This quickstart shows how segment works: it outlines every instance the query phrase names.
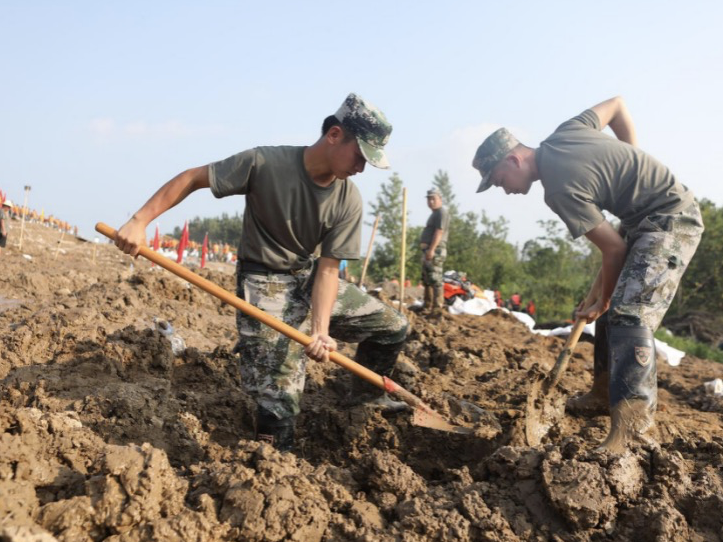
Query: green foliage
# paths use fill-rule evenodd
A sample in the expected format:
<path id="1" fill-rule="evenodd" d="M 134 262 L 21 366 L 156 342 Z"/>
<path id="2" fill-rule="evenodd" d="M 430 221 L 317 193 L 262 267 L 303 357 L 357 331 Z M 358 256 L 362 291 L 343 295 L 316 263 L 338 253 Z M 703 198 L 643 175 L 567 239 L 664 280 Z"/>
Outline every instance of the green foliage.
<path id="1" fill-rule="evenodd" d="M 673 347 L 697 358 L 712 360 L 723 364 L 723 350 L 714 348 L 704 343 L 698 342 L 691 338 L 681 337 L 675 336 L 669 333 L 665 328 L 661 327 L 655 333 L 655 337 Z"/>
<path id="2" fill-rule="evenodd" d="M 242 235 L 242 227 L 243 217 L 237 213 L 233 217 L 224 212 L 221 217 L 207 218 L 203 218 L 197 217 L 189 222 L 189 239 L 202 244 L 206 232 L 208 234 L 210 243 L 226 243 L 234 247 L 238 246 Z M 182 228 L 177 226 L 174 229 L 172 236 L 175 238 L 180 239 Z"/>
<path id="3" fill-rule="evenodd" d="M 538 307 L 538 317 L 545 320 L 569 319 L 576 305 L 585 297 L 594 279 L 600 263 L 599 251 L 590 249 L 586 241 L 574 241 L 557 221 L 538 221 L 546 234 L 525 243 L 522 253 L 522 263 L 523 275 L 520 280 L 521 292 L 524 298 L 533 299 Z"/>
<path id="4" fill-rule="evenodd" d="M 711 201 L 703 199 L 700 203 L 705 229 L 699 246 L 681 282 L 678 293 L 678 298 L 670 309 L 672 314 L 683 314 L 692 310 L 705 310 L 716 313 L 723 311 L 723 208 L 717 208 Z"/>
<path id="5" fill-rule="evenodd" d="M 377 281 L 387 279 L 398 278 L 400 274 L 402 227 L 402 222 L 400 218 L 402 214 L 402 197 L 403 181 L 395 172 L 386 183 L 382 184 L 380 192 L 377 196 L 376 202 L 370 204 L 372 217 L 379 215 L 380 219 L 376 236 L 383 238 L 376 242 L 367 272 L 370 280 Z"/>

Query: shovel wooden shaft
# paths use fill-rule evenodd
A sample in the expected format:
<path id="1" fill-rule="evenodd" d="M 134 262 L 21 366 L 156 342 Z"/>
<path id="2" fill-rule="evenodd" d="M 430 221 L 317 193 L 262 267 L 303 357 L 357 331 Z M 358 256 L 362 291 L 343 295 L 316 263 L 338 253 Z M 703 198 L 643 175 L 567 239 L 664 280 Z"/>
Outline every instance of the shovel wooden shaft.
<path id="1" fill-rule="evenodd" d="M 550 388 L 556 386 L 562 375 L 566 369 L 573 352 L 587 322 L 585 318 L 578 318 L 575 322 L 562 350 L 556 361 L 554 366 L 547 377 Z"/>
<path id="2" fill-rule="evenodd" d="M 365 279 L 368 265 L 374 241 L 375 234 L 377 230 L 378 225 L 380 218 L 380 214 L 377 214 L 373 227 L 368 247 L 366 256 L 364 262 L 359 282 L 359 286 L 362 287 Z"/>
<path id="3" fill-rule="evenodd" d="M 145 246 L 141 246 L 139 251 L 140 255 L 173 273 L 239 310 L 297 342 L 305 346 L 312 342 L 312 338 L 252 305 L 217 285 Z M 386 389 L 385 378 L 337 352 L 330 352 L 330 360 L 381 389 Z M 100 233 L 115 241 L 117 231 L 103 223 L 97 223 L 95 229 Z"/>

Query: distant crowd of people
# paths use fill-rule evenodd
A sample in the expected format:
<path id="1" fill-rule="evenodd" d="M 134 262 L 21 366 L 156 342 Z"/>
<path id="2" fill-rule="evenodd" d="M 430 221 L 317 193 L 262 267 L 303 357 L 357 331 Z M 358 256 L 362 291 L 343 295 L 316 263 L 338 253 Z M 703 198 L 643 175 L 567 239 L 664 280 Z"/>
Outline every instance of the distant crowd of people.
<path id="1" fill-rule="evenodd" d="M 22 220 L 23 216 L 28 223 L 38 223 L 50 228 L 67 233 L 72 233 L 77 236 L 78 232 L 77 226 L 72 226 L 67 222 L 60 220 L 52 215 L 46 215 L 43 209 L 39 214 L 36 210 L 25 208 L 14 203 L 6 195 L 3 191 L 0 191 L 0 253 L 6 247 L 8 236 L 8 222 L 11 220 Z"/>
<path id="2" fill-rule="evenodd" d="M 495 297 L 495 302 L 499 308 L 506 308 L 512 311 L 525 313 L 533 317 L 536 315 L 536 306 L 533 300 L 528 300 L 526 304 L 523 306 L 522 298 L 520 294 L 516 293 L 512 294 L 507 300 L 503 300 L 501 293 L 496 289 L 494 293 Z"/>

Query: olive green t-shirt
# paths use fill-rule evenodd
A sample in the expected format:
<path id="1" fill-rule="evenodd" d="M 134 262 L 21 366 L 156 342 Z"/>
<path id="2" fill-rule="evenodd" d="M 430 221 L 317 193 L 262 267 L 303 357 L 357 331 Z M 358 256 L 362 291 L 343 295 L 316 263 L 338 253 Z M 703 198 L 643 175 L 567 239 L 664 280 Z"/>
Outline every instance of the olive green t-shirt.
<path id="1" fill-rule="evenodd" d="M 438 245 L 439 248 L 445 248 L 448 237 L 449 227 L 449 211 L 443 206 L 438 209 L 434 210 L 429 217 L 425 227 L 422 232 L 420 238 L 420 243 L 431 244 L 437 229 L 443 230 L 442 237 Z"/>
<path id="2" fill-rule="evenodd" d="M 587 110 L 561 125 L 536 150 L 536 161 L 541 182 L 545 191 L 545 202 L 565 222 L 574 239 L 588 232 L 605 220 L 602 211 L 606 210 L 619 218 L 626 229 L 636 226 L 643 218 L 654 213 L 676 213 L 693 203 L 693 194 L 679 182 L 667 167 L 640 149 L 602 133 L 599 118 L 593 110 Z"/>
<path id="3" fill-rule="evenodd" d="M 239 260 L 260 263 L 276 271 L 297 270 L 305 267 L 320 244 L 320 256 L 338 259 L 359 259 L 362 216 L 362 199 L 357 187 L 348 179 L 338 179 L 327 187 L 317 186 L 308 175 L 303 162 L 304 147 L 289 146 L 252 148 L 208 166 L 211 192 L 219 198 L 236 194 L 245 195 L 246 203 L 243 222 L 243 233 L 239 248 Z"/>

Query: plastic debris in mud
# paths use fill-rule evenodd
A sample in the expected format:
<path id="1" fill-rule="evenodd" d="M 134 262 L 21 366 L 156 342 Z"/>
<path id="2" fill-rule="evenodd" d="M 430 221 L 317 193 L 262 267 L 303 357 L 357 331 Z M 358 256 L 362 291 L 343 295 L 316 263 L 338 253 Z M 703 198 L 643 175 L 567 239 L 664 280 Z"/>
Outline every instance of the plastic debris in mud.
<path id="1" fill-rule="evenodd" d="M 182 337 L 175 333 L 173 326 L 167 321 L 154 317 L 153 321 L 156 330 L 169 339 L 174 355 L 180 355 L 185 351 L 186 347 L 185 342 Z"/>

